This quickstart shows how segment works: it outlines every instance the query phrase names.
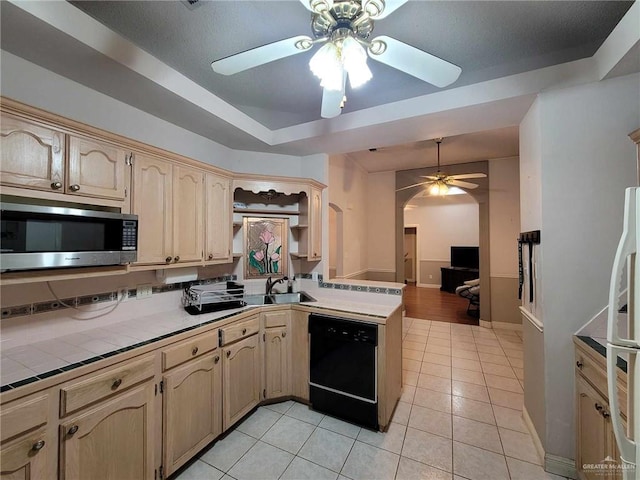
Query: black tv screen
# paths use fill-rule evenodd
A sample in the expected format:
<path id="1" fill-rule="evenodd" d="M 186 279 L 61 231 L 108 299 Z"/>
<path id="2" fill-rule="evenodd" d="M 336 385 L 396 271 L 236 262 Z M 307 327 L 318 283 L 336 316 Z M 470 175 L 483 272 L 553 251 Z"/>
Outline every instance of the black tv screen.
<path id="1" fill-rule="evenodd" d="M 479 267 L 479 247 L 475 246 L 451 246 L 451 267 L 463 268 L 478 269 Z"/>

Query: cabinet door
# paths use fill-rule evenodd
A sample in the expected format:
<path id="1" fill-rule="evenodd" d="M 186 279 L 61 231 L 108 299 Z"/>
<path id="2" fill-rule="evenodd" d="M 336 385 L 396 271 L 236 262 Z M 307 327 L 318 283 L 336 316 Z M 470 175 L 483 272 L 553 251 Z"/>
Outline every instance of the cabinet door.
<path id="1" fill-rule="evenodd" d="M 309 401 L 309 355 L 308 312 L 292 310 L 291 333 L 290 337 L 291 355 L 291 391 L 293 396 L 305 401 Z"/>
<path id="2" fill-rule="evenodd" d="M 264 339 L 265 343 L 264 357 L 265 379 L 265 398 L 276 398 L 291 395 L 290 356 L 290 335 L 287 327 L 274 327 L 265 329 Z"/>
<path id="3" fill-rule="evenodd" d="M 228 429 L 260 402 L 260 375 L 261 367 L 258 335 L 254 335 L 223 348 L 223 430 Z"/>
<path id="4" fill-rule="evenodd" d="M 0 454 L 0 478 L 3 480 L 26 480 L 30 479 L 34 480 L 43 479 L 48 477 L 48 464 L 49 460 L 55 453 L 55 447 L 51 443 L 45 428 L 42 428 L 29 434 L 24 435 L 2 447 Z"/>
<path id="5" fill-rule="evenodd" d="M 309 235 L 308 260 L 320 260 L 322 256 L 322 192 L 320 189 L 312 188 L 310 189 L 309 208 Z"/>
<path id="6" fill-rule="evenodd" d="M 222 431 L 222 386 L 220 354 L 215 352 L 171 371 L 164 376 L 164 403 L 163 407 L 164 419 L 164 460 L 165 474 L 168 475 L 175 471 L 206 445 L 215 439 Z"/>
<path id="7" fill-rule="evenodd" d="M 134 159 L 133 196 L 133 213 L 139 216 L 138 233 L 138 264 L 159 264 L 171 262 L 173 258 L 173 251 L 172 238 L 173 228 L 171 210 L 172 212 L 172 167 L 170 163 L 162 160 L 137 154 Z"/>
<path id="8" fill-rule="evenodd" d="M 147 383 L 120 395 L 62 424 L 60 428 L 60 477 L 66 480 L 102 479 L 109 480 L 150 480 L 154 478 L 154 414 L 153 410 L 154 396 L 154 387 L 152 383 Z"/>
<path id="9" fill-rule="evenodd" d="M 174 262 L 190 262 L 202 260 L 204 231 L 203 224 L 203 207 L 204 203 L 203 186 L 203 173 L 198 170 L 182 166 L 174 165 L 173 170 L 173 248 Z"/>
<path id="10" fill-rule="evenodd" d="M 63 191 L 64 171 L 65 138 L 64 134 L 53 129 L 41 126 L 3 113 L 1 117 L 0 128 L 0 180 L 1 184 L 48 191 Z"/>
<path id="11" fill-rule="evenodd" d="M 577 376 L 577 430 L 576 434 L 577 442 L 576 467 L 581 471 L 585 479 L 602 479 L 602 473 L 594 469 L 583 469 L 583 465 L 587 464 L 600 465 L 607 456 L 607 447 L 606 443 L 607 429 L 606 421 L 601 412 L 608 408 L 606 402 L 594 389 L 590 387 L 584 379 Z"/>
<path id="12" fill-rule="evenodd" d="M 125 175 L 127 151 L 116 146 L 80 137 L 69 136 L 68 178 L 66 192 L 71 194 L 121 200 L 125 200 Z"/>
<path id="13" fill-rule="evenodd" d="M 232 229 L 233 218 L 231 181 L 227 178 L 208 173 L 207 172 L 205 180 L 205 187 L 206 191 L 205 196 L 206 201 L 205 212 L 205 261 L 231 261 Z"/>

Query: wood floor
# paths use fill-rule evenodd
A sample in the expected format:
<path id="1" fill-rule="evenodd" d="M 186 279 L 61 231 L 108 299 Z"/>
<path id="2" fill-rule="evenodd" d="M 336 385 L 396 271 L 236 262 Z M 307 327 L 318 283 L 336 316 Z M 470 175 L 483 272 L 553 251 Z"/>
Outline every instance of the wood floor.
<path id="1" fill-rule="evenodd" d="M 408 284 L 405 289 L 404 294 L 404 300 L 407 318 L 408 317 L 454 323 L 473 325 L 479 325 L 479 320 L 466 314 L 469 301 L 455 294 L 441 291 L 437 288 L 416 287 L 415 285 Z"/>

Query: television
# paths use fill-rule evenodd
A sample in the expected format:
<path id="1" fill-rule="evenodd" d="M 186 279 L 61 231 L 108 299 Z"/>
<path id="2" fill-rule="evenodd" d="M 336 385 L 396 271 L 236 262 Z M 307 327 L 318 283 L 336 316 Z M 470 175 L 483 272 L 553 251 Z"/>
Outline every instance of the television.
<path id="1" fill-rule="evenodd" d="M 451 246 L 451 267 L 456 268 L 460 268 L 479 269 L 479 247 L 475 246 Z"/>

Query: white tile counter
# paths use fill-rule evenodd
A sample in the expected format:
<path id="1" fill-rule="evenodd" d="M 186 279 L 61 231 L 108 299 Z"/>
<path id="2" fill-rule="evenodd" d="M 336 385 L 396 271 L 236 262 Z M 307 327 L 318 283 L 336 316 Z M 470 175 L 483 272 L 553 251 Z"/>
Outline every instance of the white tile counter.
<path id="1" fill-rule="evenodd" d="M 5 319 L 0 324 L 0 381 L 3 391 L 44 378 L 120 353 L 217 320 L 230 319 L 239 313 L 260 307 L 252 306 L 198 315 L 189 315 L 181 306 L 182 291 L 178 290 L 154 295 L 145 299 L 129 299 L 119 304 L 115 301 L 80 307 L 76 310 L 66 308 L 57 311 Z M 348 313 L 369 316 L 374 323 L 383 323 L 402 303 L 402 295 L 346 290 L 344 282 L 340 284 L 343 289 L 321 288 L 314 281 L 301 281 L 301 288 L 318 301 L 302 304 L 311 308 L 325 310 L 329 314 Z M 379 287 L 384 289 L 393 288 L 402 291 L 403 285 L 395 284 L 386 284 Z M 358 283 L 352 288 L 359 288 L 362 284 Z"/>

